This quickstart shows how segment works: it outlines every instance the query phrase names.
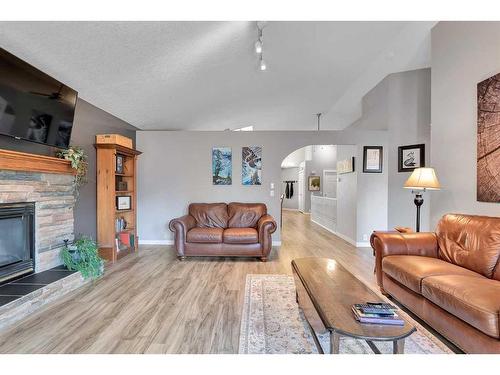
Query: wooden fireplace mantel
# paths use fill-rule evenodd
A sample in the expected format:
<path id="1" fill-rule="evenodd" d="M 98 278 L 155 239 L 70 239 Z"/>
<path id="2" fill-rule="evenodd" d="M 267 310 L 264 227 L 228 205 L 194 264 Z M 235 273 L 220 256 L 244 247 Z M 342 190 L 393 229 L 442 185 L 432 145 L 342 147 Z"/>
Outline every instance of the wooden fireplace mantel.
<path id="1" fill-rule="evenodd" d="M 0 170 L 8 170 L 34 172 L 50 173 L 65 174 L 75 174 L 75 170 L 71 166 L 70 161 L 53 157 L 41 155 L 20 152 L 0 149 Z"/>

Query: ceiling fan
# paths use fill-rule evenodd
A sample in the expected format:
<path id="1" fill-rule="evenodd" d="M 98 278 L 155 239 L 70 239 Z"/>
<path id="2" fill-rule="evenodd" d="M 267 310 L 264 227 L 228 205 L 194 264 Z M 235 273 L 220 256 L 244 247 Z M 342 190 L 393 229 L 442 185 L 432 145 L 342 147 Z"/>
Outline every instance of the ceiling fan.
<path id="1" fill-rule="evenodd" d="M 61 84 L 58 91 L 49 94 L 37 92 L 30 92 L 31 94 L 41 96 L 47 97 L 50 100 L 61 100 L 62 98 L 62 94 L 61 94 L 64 87 L 64 86 L 65 85 Z"/>

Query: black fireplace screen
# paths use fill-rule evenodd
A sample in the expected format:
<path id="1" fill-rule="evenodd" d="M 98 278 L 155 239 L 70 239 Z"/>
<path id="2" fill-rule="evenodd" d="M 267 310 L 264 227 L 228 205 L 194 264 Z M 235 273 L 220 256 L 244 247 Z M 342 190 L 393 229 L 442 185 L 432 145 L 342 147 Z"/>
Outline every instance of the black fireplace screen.
<path id="1" fill-rule="evenodd" d="M 10 203 L 8 204 L 0 204 L 0 283 L 34 271 L 34 219 L 35 207 L 34 203 Z"/>

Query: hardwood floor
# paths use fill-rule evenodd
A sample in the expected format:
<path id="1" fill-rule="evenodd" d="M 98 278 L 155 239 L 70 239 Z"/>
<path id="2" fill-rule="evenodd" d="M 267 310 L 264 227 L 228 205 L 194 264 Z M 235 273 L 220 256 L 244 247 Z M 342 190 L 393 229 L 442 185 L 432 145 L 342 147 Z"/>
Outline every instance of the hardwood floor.
<path id="1" fill-rule="evenodd" d="M 373 273 L 374 260 L 371 249 L 356 248 L 311 222 L 308 215 L 285 210 L 281 248 L 273 249 L 270 260 L 266 263 L 251 259 L 217 258 L 189 258 L 183 262 L 178 261 L 171 246 L 142 246 L 138 254 L 130 256 L 107 270 L 105 276 L 93 284 L 88 285 L 49 305 L 7 331 L 0 332 L 0 353 L 237 353 L 246 274 L 252 273 L 291 274 L 291 260 L 298 257 L 317 256 L 334 258 L 365 283 L 376 285 Z"/>

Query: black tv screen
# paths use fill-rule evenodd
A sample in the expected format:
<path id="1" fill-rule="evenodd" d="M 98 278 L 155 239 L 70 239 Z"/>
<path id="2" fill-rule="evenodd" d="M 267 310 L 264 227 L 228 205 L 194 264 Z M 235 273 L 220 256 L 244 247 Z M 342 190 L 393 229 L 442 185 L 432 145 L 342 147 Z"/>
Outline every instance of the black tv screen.
<path id="1" fill-rule="evenodd" d="M 70 142 L 77 96 L 77 92 L 6 51 L 0 48 L 0 134 L 16 138 L 62 148 L 67 148 Z"/>

